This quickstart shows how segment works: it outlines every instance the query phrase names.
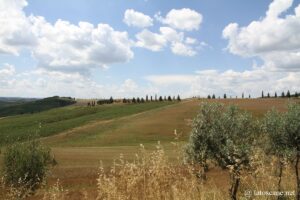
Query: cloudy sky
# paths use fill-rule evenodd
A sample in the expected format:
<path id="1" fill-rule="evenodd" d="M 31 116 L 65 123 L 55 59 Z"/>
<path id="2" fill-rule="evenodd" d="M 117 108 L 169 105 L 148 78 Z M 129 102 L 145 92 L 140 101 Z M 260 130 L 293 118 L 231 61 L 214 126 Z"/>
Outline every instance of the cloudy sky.
<path id="1" fill-rule="evenodd" d="M 204 96 L 210 94 L 239 96 L 243 93 L 258 97 L 263 89 L 265 92 L 300 91 L 300 0 L 228 0 L 224 1 L 214 0 L 109 0 L 0 0 L 0 96 L 43 97 L 56 95 L 82 98 L 119 97 L 127 97 L 157 94 L 161 95 Z"/>

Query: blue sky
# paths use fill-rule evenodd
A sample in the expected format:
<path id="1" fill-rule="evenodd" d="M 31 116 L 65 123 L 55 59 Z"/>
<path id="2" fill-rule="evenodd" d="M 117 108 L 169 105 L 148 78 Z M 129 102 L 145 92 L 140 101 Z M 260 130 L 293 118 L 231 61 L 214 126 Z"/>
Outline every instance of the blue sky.
<path id="1" fill-rule="evenodd" d="M 214 93 L 221 96 L 225 93 L 234 96 L 240 96 L 243 92 L 257 97 L 264 90 L 271 93 L 289 90 L 300 91 L 300 39 L 299 35 L 300 25 L 300 2 L 289 0 L 252 0 L 247 1 L 229 0 L 225 1 L 209 0 L 175 0 L 171 2 L 166 0 L 127 0 L 122 1 L 76 0 L 1 0 L 0 5 L 0 26 L 4 27 L 0 33 L 0 96 L 42 97 L 56 95 L 84 98 L 96 98 L 112 96 L 121 97 L 139 96 L 158 93 L 162 95 L 203 96 Z"/>

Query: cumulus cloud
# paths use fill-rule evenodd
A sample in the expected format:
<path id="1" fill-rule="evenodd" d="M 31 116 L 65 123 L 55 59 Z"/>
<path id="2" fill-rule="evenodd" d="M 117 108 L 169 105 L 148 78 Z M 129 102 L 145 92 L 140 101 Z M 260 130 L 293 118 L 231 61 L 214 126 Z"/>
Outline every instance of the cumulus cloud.
<path id="1" fill-rule="evenodd" d="M 77 26 L 67 21 L 59 20 L 53 25 L 49 23 L 42 17 L 36 17 L 33 19 L 34 23 L 34 29 L 39 36 L 37 45 L 33 50 L 33 54 L 38 62 L 38 67 L 52 71 L 73 72 L 79 72 L 83 74 L 89 73 L 89 69 L 96 67 L 104 67 L 113 63 L 126 62 L 135 56 L 131 50 L 131 41 L 129 40 L 127 32 L 122 32 L 116 31 L 107 24 L 99 24 L 96 26 L 87 22 L 79 22 Z"/>
<path id="2" fill-rule="evenodd" d="M 137 34 L 136 35 L 137 40 L 136 45 L 136 46 L 141 47 L 148 49 L 152 51 L 160 51 L 166 46 L 167 42 L 167 40 L 162 35 L 155 33 L 152 32 L 146 29 L 144 29 L 144 30 Z"/>
<path id="3" fill-rule="evenodd" d="M 144 14 L 140 12 L 138 12 L 132 9 L 127 9 L 124 14 L 124 18 L 123 19 L 124 23 L 125 23 L 129 26 L 133 26 L 137 27 L 142 28 L 148 27 L 153 25 L 153 19 L 147 15 Z"/>
<path id="4" fill-rule="evenodd" d="M 296 71 L 300 70 L 300 26 L 300 3 L 294 10 L 294 14 L 288 15 L 281 17 L 283 13 L 292 6 L 292 0 L 274 0 L 270 5 L 265 17 L 257 21 L 253 21 L 247 27 L 241 27 L 236 23 L 231 23 L 224 28 L 223 33 L 223 37 L 229 41 L 227 48 L 231 53 L 246 57 L 259 56 L 264 62 L 264 66 L 270 70 Z"/>
<path id="5" fill-rule="evenodd" d="M 114 30 L 109 24 L 99 24 L 95 26 L 88 22 L 80 22 L 77 24 L 73 24 L 67 21 L 62 20 L 58 20 L 53 24 L 49 23 L 45 18 L 32 15 L 26 16 L 23 9 L 28 3 L 24 0 L 13 0 L 9 1 L 5 0 L 0 2 L 0 54 L 7 53 L 17 55 L 22 48 L 26 47 L 30 48 L 33 56 L 38 61 L 38 67 L 51 71 L 57 71 L 71 73 L 79 72 L 83 75 L 88 75 L 91 68 L 99 67 L 103 68 L 114 63 L 123 63 L 128 61 L 133 58 L 134 54 L 131 49 L 132 43 L 129 38 L 127 32 L 122 32 Z"/>
<path id="6" fill-rule="evenodd" d="M 172 52 L 173 53 L 177 55 L 184 56 L 193 56 L 197 54 L 197 53 L 194 49 L 193 45 L 197 43 L 197 40 L 191 38 L 185 39 L 184 33 L 182 32 L 178 32 L 172 28 L 168 27 L 160 27 L 160 32 L 158 33 L 154 33 L 146 29 L 136 35 L 137 40 L 136 44 L 138 47 L 142 47 L 153 51 L 159 51 L 163 49 L 165 47 L 169 45 Z"/>
<path id="7" fill-rule="evenodd" d="M 157 20 L 164 24 L 166 24 L 176 29 L 183 30 L 187 31 L 198 30 L 203 19 L 202 15 L 198 12 L 194 10 L 188 8 L 185 8 L 181 9 L 173 9 L 167 13 L 166 17 L 162 17 L 160 13 L 156 14 L 155 17 Z"/>
<path id="8" fill-rule="evenodd" d="M 20 50 L 25 47 L 30 47 L 35 44 L 36 38 L 32 31 L 32 24 L 28 17 L 24 14 L 23 9 L 28 3 L 24 0 L 13 0 L 7 1 L 5 0 L 0 2 L 0 54 L 11 54 L 18 55 Z"/>

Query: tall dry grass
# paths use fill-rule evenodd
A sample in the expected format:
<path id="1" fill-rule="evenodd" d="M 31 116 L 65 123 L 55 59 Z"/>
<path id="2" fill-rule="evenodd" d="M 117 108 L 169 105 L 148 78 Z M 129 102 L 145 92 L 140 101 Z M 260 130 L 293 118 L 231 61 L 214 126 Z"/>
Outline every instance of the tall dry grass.
<path id="1" fill-rule="evenodd" d="M 175 143 L 175 150 L 178 156 L 177 160 L 171 162 L 160 144 L 157 145 L 155 150 L 147 151 L 142 144 L 140 150 L 136 155 L 134 161 L 128 162 L 121 154 L 110 169 L 106 169 L 100 164 L 97 182 L 97 200 L 161 200 L 170 200 L 225 200 L 230 199 L 228 192 L 229 185 L 224 185 L 224 187 L 216 186 L 217 180 L 211 179 L 208 175 L 206 180 L 201 179 L 198 175 L 202 170 L 196 165 L 182 163 L 183 158 L 178 143 Z M 238 199 L 277 199 L 277 196 L 245 196 L 245 191 L 277 191 L 277 185 L 278 179 L 276 169 L 277 160 L 266 156 L 262 151 L 258 151 L 253 157 L 253 170 L 248 172 L 243 172 L 241 187 L 238 194 Z M 63 188 L 59 181 L 51 186 L 46 186 L 37 192 L 42 195 L 42 200 L 69 200 L 68 191 Z M 8 200 L 19 199 L 19 189 L 12 186 L 5 186 L 2 180 L 0 185 L 2 193 L 0 195 L 0 199 Z M 282 191 L 290 191 L 295 190 L 294 177 L 291 169 L 286 165 L 283 176 Z M 94 199 L 87 192 L 83 192 L 82 199 Z M 295 199 L 295 196 L 286 196 L 285 199 Z"/>

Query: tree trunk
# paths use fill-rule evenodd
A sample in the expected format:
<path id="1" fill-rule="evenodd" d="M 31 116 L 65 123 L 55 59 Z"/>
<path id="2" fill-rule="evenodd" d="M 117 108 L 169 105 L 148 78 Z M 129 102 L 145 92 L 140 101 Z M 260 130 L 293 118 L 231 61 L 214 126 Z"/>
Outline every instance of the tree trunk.
<path id="1" fill-rule="evenodd" d="M 282 179 L 283 165 L 284 164 L 282 160 L 280 158 L 279 163 L 279 176 L 278 174 L 279 178 L 277 188 L 278 192 L 282 191 L 281 190 L 281 183 Z M 279 196 L 276 198 L 279 200 L 282 198 Z"/>
<path id="2" fill-rule="evenodd" d="M 296 196 L 297 195 L 296 199 L 299 200 L 300 200 L 300 184 L 299 169 L 299 163 L 300 157 L 300 153 L 298 150 L 297 155 L 295 166 L 296 179 L 297 187 L 297 192 Z"/>
<path id="3" fill-rule="evenodd" d="M 240 182 L 240 177 L 235 175 L 232 175 L 232 183 L 230 191 L 231 200 L 237 200 L 237 194 Z"/>

